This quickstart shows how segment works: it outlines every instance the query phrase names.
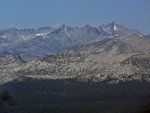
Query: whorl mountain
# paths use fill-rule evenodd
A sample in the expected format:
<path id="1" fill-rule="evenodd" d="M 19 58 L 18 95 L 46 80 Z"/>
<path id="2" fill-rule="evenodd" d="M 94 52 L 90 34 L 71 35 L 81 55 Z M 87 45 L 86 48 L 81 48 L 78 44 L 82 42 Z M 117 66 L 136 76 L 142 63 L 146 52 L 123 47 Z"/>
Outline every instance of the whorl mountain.
<path id="1" fill-rule="evenodd" d="M 41 59 L 51 54 L 60 52 L 71 46 L 80 45 L 93 41 L 97 40 L 101 40 L 103 38 L 113 37 L 128 36 L 132 34 L 136 34 L 141 35 L 138 31 L 129 29 L 121 25 L 116 24 L 114 22 L 96 27 L 92 27 L 88 25 L 87 25 L 83 27 L 71 27 L 64 25 L 55 28 L 47 27 L 40 28 L 36 30 L 32 29 L 25 29 L 21 30 L 13 28 L 0 31 L 0 55 L 2 56 L 6 55 L 19 54 L 23 60 L 27 61 L 31 61 L 35 58 Z"/>

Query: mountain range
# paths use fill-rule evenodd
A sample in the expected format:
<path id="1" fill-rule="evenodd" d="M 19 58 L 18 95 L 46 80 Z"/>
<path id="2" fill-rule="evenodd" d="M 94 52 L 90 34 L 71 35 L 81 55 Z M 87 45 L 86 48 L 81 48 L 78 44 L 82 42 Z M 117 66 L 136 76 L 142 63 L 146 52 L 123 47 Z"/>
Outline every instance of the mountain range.
<path id="1" fill-rule="evenodd" d="M 0 31 L 0 112 L 5 113 L 73 113 L 109 113 L 149 113 L 150 93 L 150 35 L 144 35 L 137 31 L 124 27 L 113 22 L 108 24 L 96 27 L 92 27 L 89 25 L 82 27 L 71 27 L 64 25 L 55 28 L 47 27 L 36 29 L 25 29 L 21 30 L 13 28 Z"/>
<path id="2" fill-rule="evenodd" d="M 26 77 L 42 79 L 75 79 L 75 80 L 87 82 L 87 81 L 107 83 L 113 84 L 122 81 L 136 81 L 134 80 L 150 82 L 150 39 L 145 37 L 138 34 L 133 34 L 131 35 L 120 36 L 114 37 L 109 37 L 101 38 L 100 40 L 96 40 L 82 45 L 78 45 L 70 47 L 61 52 L 46 56 L 46 57 L 40 60 L 39 59 L 35 59 L 29 62 L 23 61 L 20 56 L 16 55 L 8 56 L 4 56 L 0 57 L 0 73 L 1 71 L 0 81 L 2 84 L 16 79 L 20 80 Z"/>
<path id="3" fill-rule="evenodd" d="M 88 43 L 92 41 L 100 40 L 104 38 L 110 38 L 124 36 L 128 36 L 134 34 L 142 35 L 141 33 L 135 30 L 129 29 L 121 25 L 119 25 L 114 22 L 108 24 L 99 26 L 97 27 L 93 27 L 89 25 L 85 25 L 84 27 L 71 27 L 64 25 L 57 27 L 53 28 L 49 27 L 45 27 L 37 29 L 24 29 L 20 30 L 15 28 L 12 28 L 0 31 L 0 55 L 3 56 L 8 55 L 19 54 L 23 60 L 28 61 L 30 61 L 36 58 L 41 59 L 51 54 L 57 53 L 62 51 L 68 48 L 69 47 L 78 45 L 79 46 Z"/>

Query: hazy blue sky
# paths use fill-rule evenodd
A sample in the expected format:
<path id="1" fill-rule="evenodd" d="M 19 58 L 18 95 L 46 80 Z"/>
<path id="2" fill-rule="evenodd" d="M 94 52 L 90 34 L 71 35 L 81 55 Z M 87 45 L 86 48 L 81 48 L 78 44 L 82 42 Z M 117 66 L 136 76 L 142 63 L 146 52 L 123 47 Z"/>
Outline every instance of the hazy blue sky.
<path id="1" fill-rule="evenodd" d="M 103 24 L 109 23 L 113 21 L 117 22 L 116 23 L 124 25 L 130 28 L 136 29 L 140 31 L 145 34 L 150 33 L 150 0 L 0 0 L 0 29 L 3 29 L 11 27 L 24 28 L 36 28 L 45 26 L 49 26 L 60 25 L 64 24 L 72 26 L 83 26 L 86 24 L 92 25 L 93 26 L 97 26 Z"/>

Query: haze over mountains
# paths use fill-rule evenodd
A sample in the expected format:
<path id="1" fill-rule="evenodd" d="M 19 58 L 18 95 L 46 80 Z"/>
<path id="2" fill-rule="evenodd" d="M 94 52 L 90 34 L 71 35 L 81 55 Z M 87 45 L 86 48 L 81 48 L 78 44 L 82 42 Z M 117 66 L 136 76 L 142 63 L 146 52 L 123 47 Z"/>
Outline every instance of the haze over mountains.
<path id="1" fill-rule="evenodd" d="M 132 30 L 125 27 L 121 25 L 119 25 L 114 22 L 108 24 L 99 26 L 97 27 L 93 27 L 89 25 L 87 25 L 83 27 L 71 27 L 64 25 L 60 26 L 56 28 L 46 27 L 40 28 L 36 30 L 32 29 L 27 29 L 21 30 L 13 28 L 0 31 L 0 55 L 6 55 L 19 54 L 23 60 L 27 61 L 31 61 L 35 58 L 41 59 L 48 55 L 60 52 L 71 46 L 80 45 L 93 41 L 98 40 L 100 40 L 104 38 L 113 37 L 128 36 L 132 34 L 135 34 L 142 35 L 141 33 L 135 30 Z"/>
<path id="2" fill-rule="evenodd" d="M 129 29 L 113 22 L 109 24 L 93 27 L 87 25 L 83 27 L 71 27 L 63 25 L 56 28 L 46 27 L 40 28 L 36 30 L 30 29 L 19 30 L 14 28 L 0 31 L 0 106 L 0 112 L 17 113 L 51 113 L 49 112 L 56 113 L 82 113 L 86 111 L 88 113 L 94 112 L 95 113 L 138 113 L 136 112 L 143 113 L 149 111 L 150 93 L 149 89 L 150 85 L 150 39 L 149 35 L 143 35 L 138 31 Z"/>
<path id="3" fill-rule="evenodd" d="M 142 80 L 149 82 L 150 80 L 149 76 L 150 68 L 150 38 L 147 38 L 139 32 L 135 30 L 131 30 L 121 25 L 116 24 L 113 22 L 106 25 L 102 25 L 98 27 L 92 27 L 88 25 L 80 28 L 78 27 L 69 27 L 64 25 L 57 28 L 52 28 L 48 27 L 42 28 L 35 30 L 31 29 L 21 30 L 13 29 L 5 30 L 1 31 L 1 48 L 1 55 L 14 55 L 13 56 L 6 56 L 0 57 L 0 61 L 1 81 L 3 83 L 10 81 L 14 79 L 19 79 L 23 77 L 40 78 L 56 79 L 71 78 L 83 81 L 88 81 L 88 80 L 101 82 L 116 83 L 120 81 Z M 30 61 L 25 63 L 23 60 Z M 17 56 L 12 54 L 18 54 Z"/>

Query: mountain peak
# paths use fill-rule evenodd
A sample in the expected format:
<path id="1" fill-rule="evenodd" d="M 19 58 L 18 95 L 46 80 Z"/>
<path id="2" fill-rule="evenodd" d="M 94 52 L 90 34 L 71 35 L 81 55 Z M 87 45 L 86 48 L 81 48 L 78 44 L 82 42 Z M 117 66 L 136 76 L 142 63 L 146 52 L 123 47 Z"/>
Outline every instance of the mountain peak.
<path id="1" fill-rule="evenodd" d="M 59 27 L 60 28 L 64 28 L 68 27 L 68 26 L 64 24 Z"/>
<path id="2" fill-rule="evenodd" d="M 91 27 L 88 23 L 87 25 L 86 23 L 85 28 L 91 28 Z"/>
<path id="3" fill-rule="evenodd" d="M 44 56 L 48 54 L 51 54 L 63 51 L 64 50 L 71 46 L 80 45 L 91 42 L 91 41 L 100 40 L 104 37 L 107 38 L 107 37 L 111 37 L 128 36 L 132 34 L 140 34 L 138 31 L 129 29 L 121 25 L 114 23 L 116 22 L 111 22 L 111 23 L 99 26 L 100 27 L 93 27 L 89 25 L 85 25 L 84 27 L 71 27 L 66 25 L 62 25 L 56 28 L 47 27 L 43 27 L 36 30 L 30 29 L 24 29 L 20 30 L 15 29 L 11 30 L 1 30 L 0 33 L 0 55 L 6 55 L 17 54 L 21 55 L 22 58 L 26 58 L 23 60 L 29 61 L 28 59 L 40 58 L 40 60 Z"/>
<path id="4" fill-rule="evenodd" d="M 46 26 L 45 27 L 41 27 L 36 30 L 51 30 L 52 28 L 53 27 Z"/>
<path id="5" fill-rule="evenodd" d="M 128 28 L 122 25 L 117 24 L 114 22 L 112 22 L 108 24 L 104 24 L 100 26 L 99 27 L 100 30 L 106 32 L 107 36 L 124 36 L 128 35 L 128 36 L 132 34 L 136 34 L 140 35 L 142 34 L 138 31 L 132 29 L 128 29 Z"/>
<path id="6" fill-rule="evenodd" d="M 112 26 L 116 25 L 116 22 L 112 21 L 114 22 L 108 23 L 108 25 L 112 25 Z"/>

